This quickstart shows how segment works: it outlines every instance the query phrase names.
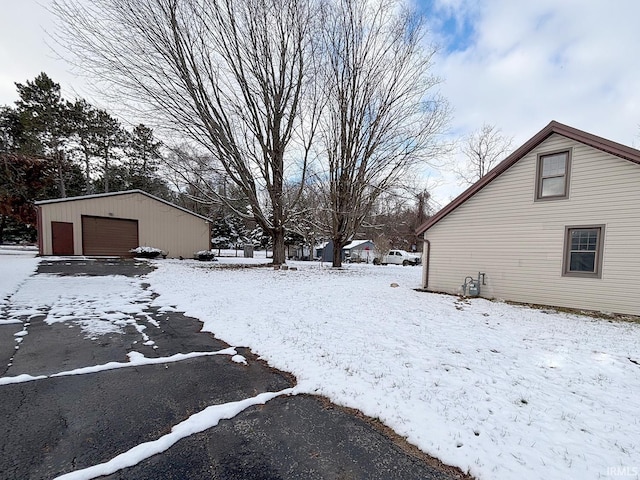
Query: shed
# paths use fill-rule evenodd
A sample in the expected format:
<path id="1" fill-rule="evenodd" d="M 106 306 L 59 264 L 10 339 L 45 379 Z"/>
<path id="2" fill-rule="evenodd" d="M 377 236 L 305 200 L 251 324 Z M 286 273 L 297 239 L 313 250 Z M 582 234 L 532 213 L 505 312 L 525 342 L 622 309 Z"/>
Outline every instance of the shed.
<path id="1" fill-rule="evenodd" d="M 332 262 L 333 260 L 333 248 L 334 244 L 333 240 L 330 240 L 326 242 L 322 248 L 322 251 L 320 255 L 320 260 L 323 262 Z M 344 252 L 343 254 L 343 260 L 344 258 Z"/>
<path id="2" fill-rule="evenodd" d="M 467 275 L 477 279 L 481 272 L 480 296 L 518 302 L 625 314 L 640 315 L 640 297 L 632 289 L 640 267 L 640 151 L 557 122 L 552 121 L 491 171 L 417 229 L 424 237 L 423 287 L 431 291 L 459 293 Z"/>
<path id="3" fill-rule="evenodd" d="M 325 249 L 328 243 L 327 241 L 324 241 L 314 247 L 314 252 L 313 259 L 316 260 L 321 260 Z"/>
<path id="4" fill-rule="evenodd" d="M 362 261 L 366 261 L 369 256 L 373 261 L 373 250 L 376 248 L 372 241 L 368 240 L 353 240 L 342 248 L 342 261 L 345 261 L 347 255 L 351 255 L 351 260 L 355 254 Z M 333 262 L 333 248 L 334 244 L 333 240 L 329 240 L 322 248 L 322 251 L 319 256 L 323 262 Z"/>
<path id="5" fill-rule="evenodd" d="M 126 191 L 84 196 L 54 199 L 36 202 L 38 211 L 39 251 L 41 255 L 72 255 L 132 257 L 130 250 L 139 246 L 158 247 L 170 257 L 192 257 L 195 251 L 210 250 L 210 220 L 204 217 L 140 190 Z"/>
<path id="6" fill-rule="evenodd" d="M 375 244 L 370 240 L 354 240 L 343 247 L 344 254 L 349 256 L 349 260 L 352 262 L 367 262 L 365 263 L 373 262 L 375 254 Z"/>

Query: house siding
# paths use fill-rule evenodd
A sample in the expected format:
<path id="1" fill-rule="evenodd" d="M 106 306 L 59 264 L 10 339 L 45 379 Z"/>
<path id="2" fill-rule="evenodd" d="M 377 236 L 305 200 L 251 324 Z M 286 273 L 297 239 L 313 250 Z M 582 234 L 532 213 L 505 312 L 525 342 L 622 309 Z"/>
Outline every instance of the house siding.
<path id="1" fill-rule="evenodd" d="M 640 270 L 640 166 L 557 134 L 553 134 L 469 199 L 425 232 L 425 239 L 429 241 L 430 257 L 427 289 L 458 294 L 465 277 L 485 273 L 486 285 L 482 285 L 482 296 L 519 302 L 640 315 L 640 297 L 634 292 L 633 281 Z M 602 278 L 567 277 L 562 275 L 565 226 L 604 224 Z M 572 152 L 569 198 L 550 201 L 535 201 L 537 154 L 571 148 Z"/>
<path id="2" fill-rule="evenodd" d="M 159 248 L 168 253 L 169 257 L 192 257 L 194 252 L 209 249 L 210 239 L 209 224 L 205 220 L 180 209 L 156 200 L 140 193 L 133 192 L 117 195 L 64 201 L 39 205 L 43 225 L 40 231 L 43 255 L 52 255 L 51 221 L 72 222 L 74 230 L 74 255 L 83 255 L 82 238 L 82 215 L 137 220 L 140 246 L 146 246 Z"/>

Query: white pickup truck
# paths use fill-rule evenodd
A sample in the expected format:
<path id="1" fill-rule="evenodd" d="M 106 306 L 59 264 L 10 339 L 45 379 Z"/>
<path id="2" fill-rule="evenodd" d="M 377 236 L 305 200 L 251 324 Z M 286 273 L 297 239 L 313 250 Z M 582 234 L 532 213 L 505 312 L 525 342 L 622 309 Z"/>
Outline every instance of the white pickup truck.
<path id="1" fill-rule="evenodd" d="M 384 255 L 381 260 L 377 258 L 374 260 L 374 264 L 380 264 L 384 265 L 389 264 L 404 265 L 402 266 L 413 265 L 419 265 L 421 262 L 421 256 L 418 254 L 413 254 L 408 252 L 404 250 L 390 250 L 387 255 Z"/>

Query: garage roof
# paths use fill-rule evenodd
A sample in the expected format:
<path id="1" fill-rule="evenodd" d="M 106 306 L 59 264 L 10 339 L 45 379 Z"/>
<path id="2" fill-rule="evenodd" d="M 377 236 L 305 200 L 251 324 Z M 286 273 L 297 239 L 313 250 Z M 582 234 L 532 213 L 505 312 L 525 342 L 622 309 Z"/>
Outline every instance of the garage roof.
<path id="1" fill-rule="evenodd" d="M 195 213 L 185 208 L 179 206 L 160 198 L 138 189 L 131 190 L 98 194 L 61 198 L 38 201 L 35 202 L 35 205 L 42 205 L 81 200 L 99 198 L 113 197 L 114 196 L 129 194 L 140 194 L 157 201 L 207 221 L 211 221 L 210 219 L 201 215 Z"/>

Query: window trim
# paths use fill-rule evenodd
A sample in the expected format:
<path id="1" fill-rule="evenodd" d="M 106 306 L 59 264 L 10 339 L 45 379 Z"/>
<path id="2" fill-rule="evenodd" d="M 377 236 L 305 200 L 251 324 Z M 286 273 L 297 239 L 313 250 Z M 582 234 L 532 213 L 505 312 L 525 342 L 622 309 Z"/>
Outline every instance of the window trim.
<path id="1" fill-rule="evenodd" d="M 565 226 L 564 241 L 562 276 L 590 278 L 602 278 L 602 272 L 605 229 L 605 224 L 594 224 L 590 225 L 575 225 Z M 599 230 L 598 234 L 594 264 L 595 270 L 594 272 L 583 272 L 569 271 L 570 263 L 571 230 L 579 230 L 583 229 L 595 229 Z"/>
<path id="2" fill-rule="evenodd" d="M 572 148 L 567 148 L 558 150 L 540 153 L 537 155 L 536 168 L 535 201 L 550 201 L 569 198 L 572 155 Z M 566 154 L 565 175 L 564 174 L 565 179 L 564 192 L 560 195 L 554 195 L 542 196 L 542 162 L 545 157 L 553 156 L 559 154 Z"/>

